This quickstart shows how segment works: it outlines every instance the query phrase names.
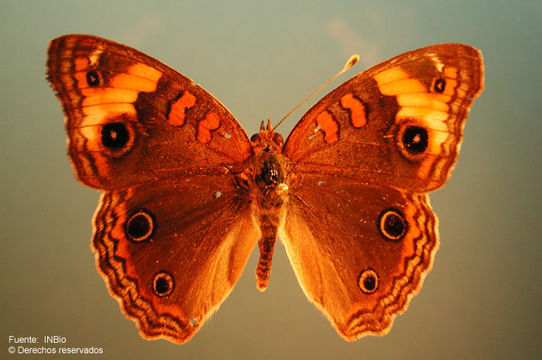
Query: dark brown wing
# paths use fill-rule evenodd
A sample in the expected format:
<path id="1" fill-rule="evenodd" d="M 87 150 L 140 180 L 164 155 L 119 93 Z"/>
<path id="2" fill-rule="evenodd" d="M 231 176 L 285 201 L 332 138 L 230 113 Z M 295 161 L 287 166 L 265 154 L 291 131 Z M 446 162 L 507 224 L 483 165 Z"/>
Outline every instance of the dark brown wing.
<path id="1" fill-rule="evenodd" d="M 344 178 L 322 178 L 315 175 L 305 175 L 291 197 L 284 224 L 279 233 L 299 282 L 306 296 L 325 314 L 341 336 L 350 342 L 369 334 L 383 335 L 389 331 L 395 316 L 405 310 L 410 300 L 419 290 L 428 271 L 438 247 L 437 219 L 431 210 L 427 196 L 408 193 L 401 191 L 366 185 Z"/>
<path id="2" fill-rule="evenodd" d="M 241 274 L 251 250 L 260 236 L 260 230 L 254 222 L 248 200 L 238 196 L 228 177 L 191 176 L 179 181 L 170 181 L 157 184 L 137 186 L 122 190 L 108 192 L 103 195 L 94 218 L 95 229 L 92 244 L 96 255 L 97 265 L 109 288 L 111 295 L 117 299 L 126 316 L 136 321 L 142 336 L 149 338 L 163 337 L 177 343 L 184 343 L 193 336 L 204 322 L 226 298 Z"/>
<path id="3" fill-rule="evenodd" d="M 283 153 L 294 162 L 298 173 L 338 174 L 357 179 L 364 183 L 378 184 L 417 192 L 424 192 L 440 187 L 446 182 L 457 159 L 463 133 L 463 128 L 473 101 L 483 90 L 483 66 L 481 53 L 476 49 L 462 44 L 440 44 L 409 52 L 386 61 L 359 74 L 328 94 L 306 113 L 288 137 Z"/>
<path id="4" fill-rule="evenodd" d="M 77 176 L 84 183 L 93 187 L 105 189 L 117 189 L 164 177 L 198 173 L 215 173 L 227 166 L 244 161 L 251 153 L 250 144 L 245 132 L 226 108 L 202 88 L 184 76 L 156 60 L 129 47 L 103 39 L 86 35 L 67 35 L 54 40 L 49 44 L 47 67 L 48 78 L 64 108 L 69 145 L 69 153 Z"/>

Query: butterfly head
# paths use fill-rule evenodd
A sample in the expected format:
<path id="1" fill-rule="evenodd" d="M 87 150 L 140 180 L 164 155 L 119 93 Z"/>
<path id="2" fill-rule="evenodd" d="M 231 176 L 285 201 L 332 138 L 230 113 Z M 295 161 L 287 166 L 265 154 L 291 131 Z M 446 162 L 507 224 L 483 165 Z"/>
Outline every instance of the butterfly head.
<path id="1" fill-rule="evenodd" d="M 267 126 L 264 125 L 264 121 L 262 121 L 259 133 L 255 134 L 250 138 L 252 147 L 255 152 L 276 153 L 274 152 L 280 153 L 284 142 L 282 135 L 274 132 L 270 121 L 268 118 Z"/>

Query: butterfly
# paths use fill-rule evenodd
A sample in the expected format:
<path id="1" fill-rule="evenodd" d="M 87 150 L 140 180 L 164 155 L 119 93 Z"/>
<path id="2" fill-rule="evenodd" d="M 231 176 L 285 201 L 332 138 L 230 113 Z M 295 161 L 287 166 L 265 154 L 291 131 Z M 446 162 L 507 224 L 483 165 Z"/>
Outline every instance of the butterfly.
<path id="1" fill-rule="evenodd" d="M 93 219 L 92 247 L 99 271 L 126 316 L 135 321 L 144 339 L 164 338 L 175 343 L 186 343 L 228 296 L 242 272 L 253 248 L 258 244 L 260 255 L 256 270 L 257 288 L 263 292 L 269 281 L 273 251 L 277 239 L 281 239 L 303 292 L 326 316 L 342 338 L 352 341 L 366 335 L 383 335 L 389 331 L 396 315 L 404 311 L 428 274 L 438 247 L 438 224 L 426 194 L 446 183 L 456 162 L 469 109 L 483 89 L 483 62 L 480 50 L 461 44 L 439 44 L 411 51 L 388 60 L 357 75 L 330 92 L 305 113 L 285 141 L 269 122 L 250 138 L 224 105 L 188 78 L 156 60 L 130 47 L 97 37 L 85 35 L 68 35 L 52 40 L 48 48 L 47 77 L 65 112 L 69 155 L 78 181 L 103 192 Z"/>

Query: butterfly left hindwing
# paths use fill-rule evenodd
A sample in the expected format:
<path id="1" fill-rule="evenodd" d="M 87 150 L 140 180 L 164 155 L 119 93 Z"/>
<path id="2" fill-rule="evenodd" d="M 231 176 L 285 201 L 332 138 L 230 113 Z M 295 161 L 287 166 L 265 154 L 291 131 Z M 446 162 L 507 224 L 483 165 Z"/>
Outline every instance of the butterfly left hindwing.
<path id="1" fill-rule="evenodd" d="M 164 181 L 159 184 L 150 183 L 126 189 L 107 192 L 102 196 L 94 220 L 95 229 L 92 244 L 100 272 L 106 280 L 111 293 L 119 302 L 124 313 L 138 323 L 141 335 L 147 338 L 165 337 L 174 342 L 183 343 L 190 339 L 227 296 L 238 279 L 259 236 L 259 230 L 252 218 L 248 200 L 240 199 L 228 176 L 214 177 L 200 176 L 188 177 L 181 181 Z"/>

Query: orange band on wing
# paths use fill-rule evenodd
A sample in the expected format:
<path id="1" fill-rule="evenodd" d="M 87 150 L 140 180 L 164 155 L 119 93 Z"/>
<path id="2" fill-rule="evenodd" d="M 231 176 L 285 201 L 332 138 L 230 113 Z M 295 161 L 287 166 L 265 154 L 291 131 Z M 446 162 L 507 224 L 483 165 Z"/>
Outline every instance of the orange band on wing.
<path id="1" fill-rule="evenodd" d="M 448 66 L 444 68 L 444 74 L 446 78 L 446 87 L 443 94 L 450 96 L 454 96 L 456 92 L 456 89 L 458 85 L 457 76 L 457 68 L 451 67 L 452 66 Z"/>
<path id="2" fill-rule="evenodd" d="M 170 125 L 175 126 L 182 126 L 185 122 L 185 111 L 190 108 L 194 106 L 196 102 L 196 97 L 187 91 L 185 91 L 182 96 L 173 103 L 171 105 L 170 111 L 167 117 L 167 121 Z"/>
<path id="3" fill-rule="evenodd" d="M 88 58 L 83 56 L 79 56 L 81 57 L 76 57 L 74 60 L 74 67 L 75 71 L 81 71 L 87 69 L 89 66 L 90 62 Z"/>
<path id="4" fill-rule="evenodd" d="M 394 67 L 383 71 L 375 75 L 374 78 L 376 80 L 379 91 L 384 95 L 394 96 L 394 95 L 414 93 L 426 93 L 427 90 L 423 83 L 414 78 L 412 78 L 410 74 L 399 67 Z"/>
<path id="5" fill-rule="evenodd" d="M 220 125 L 220 119 L 218 115 L 214 112 L 209 112 L 203 120 L 199 121 L 198 125 L 197 136 L 197 140 L 202 143 L 207 143 L 211 141 L 211 130 L 217 130 Z"/>
<path id="6" fill-rule="evenodd" d="M 351 93 L 349 93 L 340 98 L 342 99 L 340 101 L 342 107 L 350 110 L 350 118 L 352 125 L 356 128 L 364 127 L 367 123 L 367 115 L 365 109 L 365 105 L 357 98 Z"/>
<path id="7" fill-rule="evenodd" d="M 339 136 L 338 132 L 339 128 L 337 121 L 333 117 L 328 111 L 322 111 L 316 118 L 316 122 L 317 124 L 325 134 L 324 139 L 325 142 L 330 144 L 335 142 L 339 140 Z"/>

